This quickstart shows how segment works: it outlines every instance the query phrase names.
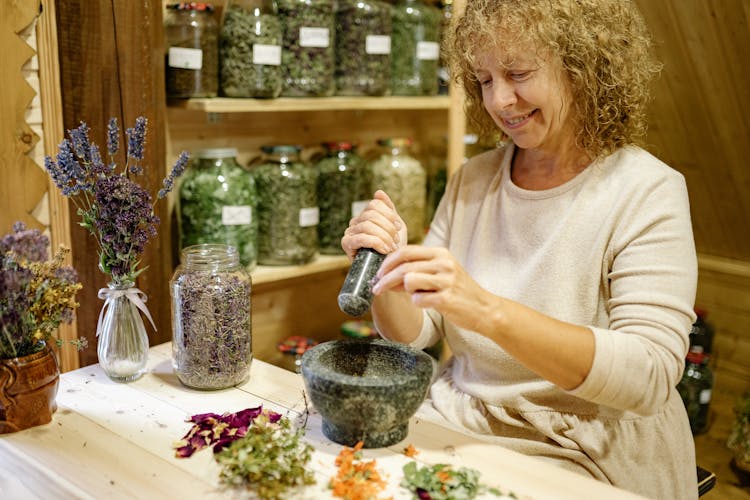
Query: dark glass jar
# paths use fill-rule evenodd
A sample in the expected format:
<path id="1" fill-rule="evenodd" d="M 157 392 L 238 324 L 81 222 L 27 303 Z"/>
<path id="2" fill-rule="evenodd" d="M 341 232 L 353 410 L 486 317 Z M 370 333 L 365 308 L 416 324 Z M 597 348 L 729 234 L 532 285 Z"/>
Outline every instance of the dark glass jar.
<path id="1" fill-rule="evenodd" d="M 685 405 L 693 434 L 699 434 L 704 432 L 708 429 L 709 419 L 709 409 L 712 396 L 713 380 L 713 373 L 709 365 L 709 356 L 700 352 L 689 352 L 686 359 L 686 366 L 682 378 L 677 387 Z"/>
<path id="2" fill-rule="evenodd" d="M 339 0 L 336 15 L 336 76 L 336 94 L 352 96 L 381 96 L 390 92 L 391 54 L 391 6 L 379 0 Z"/>
<path id="3" fill-rule="evenodd" d="M 316 256 L 318 248 L 317 226 L 319 221 L 319 211 L 317 203 L 317 190 L 315 169 L 304 164 L 300 158 L 300 147 L 291 145 L 263 146 L 263 155 L 259 163 L 251 167 L 258 195 L 258 263 L 265 265 L 295 265 L 307 263 Z"/>
<path id="4" fill-rule="evenodd" d="M 427 5 L 419 0 L 398 0 L 393 8 L 392 29 L 392 81 L 391 90 L 393 95 L 417 96 L 422 95 L 436 95 L 438 90 L 439 29 L 440 23 L 440 12 L 434 7 Z"/>
<path id="5" fill-rule="evenodd" d="M 371 177 L 364 161 L 356 154 L 353 144 L 349 142 L 330 142 L 324 144 L 325 154 L 316 164 L 317 174 L 317 193 L 320 212 L 320 220 L 318 225 L 319 251 L 324 254 L 343 254 L 341 239 L 352 217 L 359 214 L 367 204 L 371 195 Z"/>
<path id="6" fill-rule="evenodd" d="M 712 346 L 714 334 L 714 330 L 712 325 L 706 319 L 707 313 L 704 309 L 696 308 L 695 311 L 697 316 L 690 333 L 690 351 L 701 352 L 710 355 L 712 352 Z"/>
<path id="7" fill-rule="evenodd" d="M 279 96 L 282 89 L 281 49 L 282 39 L 282 28 L 274 0 L 231 0 L 226 10 L 220 38 L 221 70 L 221 91 L 224 96 L 237 97 L 274 98 Z"/>
<path id="8" fill-rule="evenodd" d="M 426 194 L 426 173 L 421 163 L 411 153 L 410 148 L 412 144 L 411 139 L 405 138 L 380 139 L 378 143 L 382 149 L 381 155 L 370 164 L 373 178 L 372 190 L 380 189 L 386 192 L 393 201 L 397 210 L 407 226 L 408 238 L 409 243 L 422 241 L 424 234 L 424 218 Z"/>
<path id="9" fill-rule="evenodd" d="M 453 0 L 442 0 L 439 4 L 441 12 L 439 38 L 440 45 L 439 50 L 438 79 L 438 94 L 445 95 L 449 94 L 450 88 L 450 75 L 448 57 L 448 49 L 446 46 L 446 38 L 452 22 L 453 16 Z"/>
<path id="10" fill-rule="evenodd" d="M 194 159 L 181 178 L 177 207 L 181 248 L 207 243 L 223 243 L 237 248 L 241 264 L 252 270 L 257 260 L 257 195 L 254 179 L 248 171 L 239 165 L 236 160 L 237 150 L 233 148 L 216 148 L 196 151 Z"/>
<path id="11" fill-rule="evenodd" d="M 316 97 L 333 95 L 335 89 L 334 73 L 335 69 L 335 56 L 334 37 L 335 21 L 334 2 L 327 0 L 277 0 L 283 31 L 282 67 L 283 77 L 283 86 L 282 95 L 296 97 Z"/>
<path id="12" fill-rule="evenodd" d="M 166 94 L 170 98 L 215 97 L 218 91 L 218 26 L 212 5 L 200 2 L 169 3 L 165 17 L 164 24 L 167 51 L 165 64 Z"/>
<path id="13" fill-rule="evenodd" d="M 175 270 L 170 281 L 170 287 L 173 337 L 172 348 L 173 367 L 178 378 L 184 385 L 199 389 L 221 389 L 241 384 L 249 378 L 252 359 L 251 277 L 239 261 L 239 255 L 235 248 L 218 244 L 207 244 L 184 248 L 181 253 L 180 264 Z"/>

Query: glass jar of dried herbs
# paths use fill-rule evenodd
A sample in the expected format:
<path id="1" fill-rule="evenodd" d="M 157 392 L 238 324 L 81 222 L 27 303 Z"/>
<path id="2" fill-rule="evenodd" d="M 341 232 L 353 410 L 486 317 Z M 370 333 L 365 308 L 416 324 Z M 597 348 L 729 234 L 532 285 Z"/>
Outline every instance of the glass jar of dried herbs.
<path id="1" fill-rule="evenodd" d="M 381 189 L 386 192 L 393 201 L 401 217 L 407 226 L 408 242 L 412 243 L 422 241 L 424 234 L 424 217 L 426 194 L 426 173 L 420 161 L 413 157 L 410 150 L 413 141 L 408 138 L 388 138 L 379 140 L 378 144 L 382 149 L 380 156 L 372 162 L 371 166 L 373 178 L 373 190 Z"/>
<path id="2" fill-rule="evenodd" d="M 181 382 L 186 386 L 199 389 L 222 389 L 240 384 L 248 379 L 253 358 L 251 320 L 251 278 L 246 269 L 240 264 L 238 251 L 233 247 L 220 244 L 203 244 L 185 248 L 181 251 L 180 264 L 175 270 L 170 282 L 171 305 L 173 337 L 172 342 L 172 359 L 174 371 Z"/>
<path id="3" fill-rule="evenodd" d="M 257 231 L 258 226 L 256 213 L 257 197 L 255 183 L 251 174 L 236 161 L 237 148 L 216 148 L 195 151 L 194 160 L 185 171 L 180 182 L 177 207 L 181 248 L 204 243 L 223 243 L 237 248 L 241 264 L 251 269 L 255 266 L 257 259 Z"/>
<path id="4" fill-rule="evenodd" d="M 168 98 L 215 97 L 218 91 L 218 24 L 214 15 L 214 10 L 211 4 L 200 2 L 185 2 L 168 4 L 164 24 L 167 51 L 165 64 L 166 92 Z"/>
<path id="5" fill-rule="evenodd" d="M 293 145 L 275 145 L 262 147 L 263 155 L 259 162 L 251 167 L 251 172 L 255 181 L 258 195 L 258 263 L 265 265 L 295 265 L 307 263 L 316 256 L 318 249 L 317 227 L 319 220 L 319 211 L 317 197 L 317 177 L 315 169 L 303 163 L 300 157 L 301 147 Z"/>
<path id="6" fill-rule="evenodd" d="M 441 15 L 438 9 L 419 0 L 398 0 L 393 7 L 392 30 L 392 94 L 409 96 L 436 95 L 438 90 L 439 29 Z"/>
<path id="7" fill-rule="evenodd" d="M 391 5 L 379 0 L 339 0 L 336 15 L 336 94 L 352 96 L 382 96 L 390 91 L 391 39 Z"/>
<path id="8" fill-rule="evenodd" d="M 371 196 L 371 176 L 366 164 L 356 152 L 354 145 L 349 141 L 323 143 L 325 154 L 316 164 L 317 172 L 317 191 L 320 219 L 318 226 L 319 252 L 325 254 L 344 254 L 340 241 L 351 218 L 360 213 L 366 206 Z"/>
<path id="9" fill-rule="evenodd" d="M 333 39 L 335 26 L 334 2 L 330 0 L 277 0 L 283 31 L 282 67 L 283 77 L 283 86 L 282 95 L 296 97 L 316 97 L 333 95 L 335 89 L 334 73 L 335 69 L 335 56 Z"/>
<path id="10" fill-rule="evenodd" d="M 221 72 L 221 91 L 224 96 L 237 97 L 274 98 L 280 95 L 282 88 L 282 71 L 281 67 L 282 57 L 282 29 L 275 2 L 271 0 L 231 0 L 226 9 L 220 37 Z"/>

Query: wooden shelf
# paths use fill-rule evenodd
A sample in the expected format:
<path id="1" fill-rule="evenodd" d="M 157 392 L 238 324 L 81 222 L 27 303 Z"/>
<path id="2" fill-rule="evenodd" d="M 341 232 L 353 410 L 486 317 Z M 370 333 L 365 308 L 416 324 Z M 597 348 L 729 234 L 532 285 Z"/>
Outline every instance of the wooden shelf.
<path id="1" fill-rule="evenodd" d="M 349 110 L 430 110 L 441 109 L 448 110 L 450 106 L 450 96 L 407 97 L 403 96 L 375 97 L 342 97 L 257 99 L 219 97 L 215 98 L 199 98 L 183 100 L 169 100 L 169 107 L 212 113 L 271 112 Z"/>
<path id="2" fill-rule="evenodd" d="M 349 259 L 344 255 L 339 256 L 319 255 L 311 262 L 305 265 L 293 266 L 257 266 L 251 273 L 253 285 L 261 284 L 306 276 L 327 271 L 348 269 L 350 265 Z"/>

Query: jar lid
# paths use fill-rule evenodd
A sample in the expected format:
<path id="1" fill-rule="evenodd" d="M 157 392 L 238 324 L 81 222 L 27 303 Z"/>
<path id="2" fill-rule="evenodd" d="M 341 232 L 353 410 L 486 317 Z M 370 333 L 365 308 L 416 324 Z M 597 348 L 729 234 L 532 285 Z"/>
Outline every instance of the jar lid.
<path id="1" fill-rule="evenodd" d="M 213 12 L 214 8 L 212 4 L 204 2 L 181 2 L 177 3 L 167 4 L 167 9 L 182 10 L 189 10 L 204 11 Z"/>
<path id="2" fill-rule="evenodd" d="M 411 146 L 413 143 L 413 139 L 406 137 L 399 137 L 397 138 L 384 138 L 378 139 L 377 143 L 382 146 L 395 147 L 400 147 Z"/>
<path id="3" fill-rule="evenodd" d="M 318 344 L 318 342 L 311 338 L 300 336 L 291 336 L 277 344 L 277 347 L 280 352 L 287 354 L 295 354 L 300 355 L 310 348 Z"/>
<path id="4" fill-rule="evenodd" d="M 708 356 L 706 353 L 699 351 L 691 351 L 687 354 L 686 358 L 689 363 L 700 364 L 707 360 Z"/>
<path id="5" fill-rule="evenodd" d="M 353 150 L 355 146 L 352 142 L 348 141 L 329 141 L 323 143 L 322 142 L 323 146 L 329 150 L 340 150 L 349 151 Z"/>
<path id="6" fill-rule="evenodd" d="M 302 149 L 302 147 L 297 145 L 268 145 L 260 147 L 262 151 L 267 154 L 274 153 L 279 153 L 294 154 L 299 153 Z"/>
<path id="7" fill-rule="evenodd" d="M 238 152 L 237 148 L 226 147 L 228 148 L 209 148 L 197 150 L 194 154 L 195 157 L 204 159 L 221 158 L 236 157 Z"/>

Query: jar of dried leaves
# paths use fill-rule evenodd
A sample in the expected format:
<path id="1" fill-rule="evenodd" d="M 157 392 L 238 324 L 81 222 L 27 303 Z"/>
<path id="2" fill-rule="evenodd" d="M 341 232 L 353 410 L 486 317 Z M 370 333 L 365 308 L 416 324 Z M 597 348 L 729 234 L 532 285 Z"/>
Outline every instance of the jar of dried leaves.
<path id="1" fill-rule="evenodd" d="M 202 244 L 184 248 L 181 252 L 181 263 L 176 269 L 170 282 L 170 292 L 172 300 L 172 321 L 173 339 L 172 343 L 173 367 L 178 378 L 186 386 L 199 389 L 221 389 L 241 384 L 249 378 L 252 359 L 251 302 L 251 277 L 240 263 L 238 249 L 222 244 Z"/>

